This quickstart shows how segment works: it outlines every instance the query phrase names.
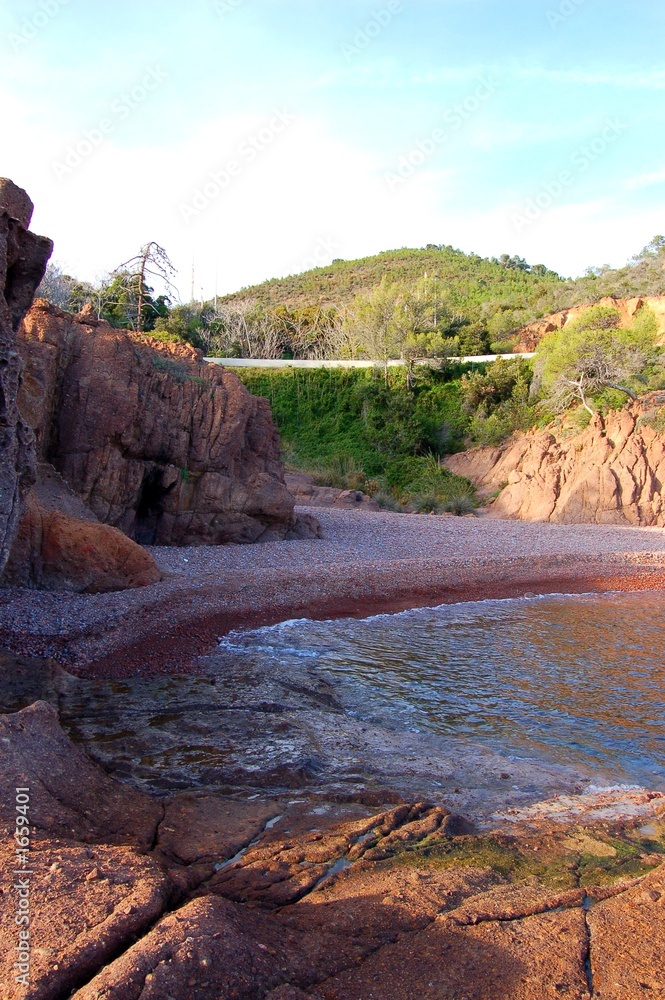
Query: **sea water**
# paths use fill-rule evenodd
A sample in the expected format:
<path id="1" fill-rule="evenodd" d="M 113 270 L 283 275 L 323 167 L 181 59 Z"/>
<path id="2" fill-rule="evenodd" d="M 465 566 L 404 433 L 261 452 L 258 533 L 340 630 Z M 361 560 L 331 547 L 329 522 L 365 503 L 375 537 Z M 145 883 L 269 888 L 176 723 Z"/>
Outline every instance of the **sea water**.
<path id="1" fill-rule="evenodd" d="M 645 592 L 632 594 L 562 595 L 448 605 L 368 618 L 331 621 L 298 620 L 252 631 L 231 633 L 220 645 L 236 657 L 273 658 L 285 670 L 304 659 L 331 685 L 345 710 L 358 718 L 394 729 L 474 740 L 502 753 L 568 765 L 656 789 L 665 790 L 665 593 Z"/>

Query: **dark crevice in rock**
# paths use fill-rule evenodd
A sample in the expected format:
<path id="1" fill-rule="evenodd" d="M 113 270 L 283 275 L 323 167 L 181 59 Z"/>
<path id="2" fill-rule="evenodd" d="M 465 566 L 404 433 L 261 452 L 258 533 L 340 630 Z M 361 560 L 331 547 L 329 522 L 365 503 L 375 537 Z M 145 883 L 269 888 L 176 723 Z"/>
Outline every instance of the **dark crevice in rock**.
<path id="1" fill-rule="evenodd" d="M 583 901 L 582 910 L 584 915 L 585 931 L 585 952 L 583 962 L 588 992 L 591 999 L 594 995 L 593 973 L 591 951 L 591 930 L 588 923 L 587 914 L 593 903 L 589 896 L 585 896 Z"/>
<path id="2" fill-rule="evenodd" d="M 151 842 L 148 850 L 151 852 L 155 850 L 158 845 L 160 828 L 165 819 L 166 809 L 164 805 L 160 803 L 161 811 L 161 815 L 156 821 Z"/>
<path id="3" fill-rule="evenodd" d="M 186 905 L 187 900 L 179 894 L 166 900 L 162 909 L 137 933 L 136 929 L 132 930 L 114 949 L 110 950 L 97 967 L 84 973 L 73 974 L 65 985 L 53 992 L 40 994 L 41 1000 L 68 1000 L 73 993 L 85 987 L 106 968 L 110 966 L 142 939 L 148 936 L 162 919 Z"/>

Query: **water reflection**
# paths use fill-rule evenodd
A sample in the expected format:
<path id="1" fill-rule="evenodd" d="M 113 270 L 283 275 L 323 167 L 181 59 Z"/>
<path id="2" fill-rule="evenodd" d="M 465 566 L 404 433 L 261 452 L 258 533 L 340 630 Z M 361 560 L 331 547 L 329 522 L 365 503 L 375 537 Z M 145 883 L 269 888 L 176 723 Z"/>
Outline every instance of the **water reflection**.
<path id="1" fill-rule="evenodd" d="M 316 622 L 300 621 L 232 636 L 222 645 L 236 656 L 259 651 L 287 666 L 307 656 L 316 661 L 316 671 L 336 686 L 336 694 L 346 709 L 362 718 L 417 732 L 487 740 L 493 747 L 525 756 L 540 756 L 558 763 L 603 767 L 624 781 L 626 774 L 652 788 L 665 788 L 665 593 L 642 593 L 598 596 L 562 596 L 450 606 L 375 617 L 364 621 Z"/>

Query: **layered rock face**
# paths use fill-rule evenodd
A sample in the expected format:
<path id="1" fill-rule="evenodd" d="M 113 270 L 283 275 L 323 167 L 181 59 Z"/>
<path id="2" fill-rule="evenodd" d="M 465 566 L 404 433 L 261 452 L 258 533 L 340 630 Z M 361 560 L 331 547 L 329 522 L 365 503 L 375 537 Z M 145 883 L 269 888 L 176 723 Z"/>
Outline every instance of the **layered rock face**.
<path id="1" fill-rule="evenodd" d="M 592 303 L 586 304 L 558 312 L 529 324 L 520 330 L 515 351 L 529 353 L 534 351 L 544 336 L 568 326 L 589 309 Z M 665 296 L 655 296 L 653 297 L 636 297 L 629 299 L 623 299 L 611 297 L 604 297 L 597 304 L 617 309 L 621 315 L 621 327 L 631 326 L 638 312 L 644 307 L 648 308 L 656 315 L 660 338 L 665 337 Z"/>
<path id="2" fill-rule="evenodd" d="M 35 291 L 41 281 L 52 250 L 52 241 L 29 232 L 33 206 L 27 194 L 7 179 L 0 177 L 0 574 L 4 568 L 20 520 L 21 502 L 28 487 L 34 479 L 34 441 L 28 425 L 21 417 L 17 404 L 22 368 L 20 357 L 16 349 L 16 335 L 20 324 L 33 299 Z"/>
<path id="3" fill-rule="evenodd" d="M 252 396 L 234 374 L 203 362 L 201 353 L 187 346 L 168 344 L 115 329 L 94 319 L 90 309 L 75 318 L 38 299 L 22 325 L 19 346 L 26 368 L 20 400 L 21 410 L 36 435 L 38 460 L 51 462 L 100 521 L 115 527 L 142 544 L 182 545 L 264 541 L 289 537 L 295 530 L 294 500 L 284 484 L 278 436 L 267 401 Z"/>
<path id="4" fill-rule="evenodd" d="M 446 465 L 453 473 L 469 477 L 485 496 L 502 490 L 489 507 L 496 516 L 537 521 L 654 526 L 665 526 L 665 435 L 656 432 L 647 422 L 665 402 L 665 394 L 657 393 L 622 410 L 611 413 L 604 421 L 597 416 L 583 432 L 566 437 L 548 430 L 536 430 L 514 436 L 500 448 L 478 448 L 447 458 Z"/>

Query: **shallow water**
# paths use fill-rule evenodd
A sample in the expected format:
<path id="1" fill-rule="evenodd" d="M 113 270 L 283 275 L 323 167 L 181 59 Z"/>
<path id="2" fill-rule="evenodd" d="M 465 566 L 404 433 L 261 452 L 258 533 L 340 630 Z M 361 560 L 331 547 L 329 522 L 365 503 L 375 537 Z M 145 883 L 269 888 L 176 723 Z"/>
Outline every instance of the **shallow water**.
<path id="1" fill-rule="evenodd" d="M 250 632 L 231 634 L 220 646 L 236 658 L 268 658 L 286 669 L 307 663 L 334 686 L 337 697 L 347 711 L 364 720 L 392 728 L 483 743 L 503 753 L 581 768 L 586 773 L 598 772 L 604 781 L 632 782 L 656 789 L 665 789 L 665 593 L 557 596 L 445 606 L 357 620 L 327 622 L 295 621 Z"/>

